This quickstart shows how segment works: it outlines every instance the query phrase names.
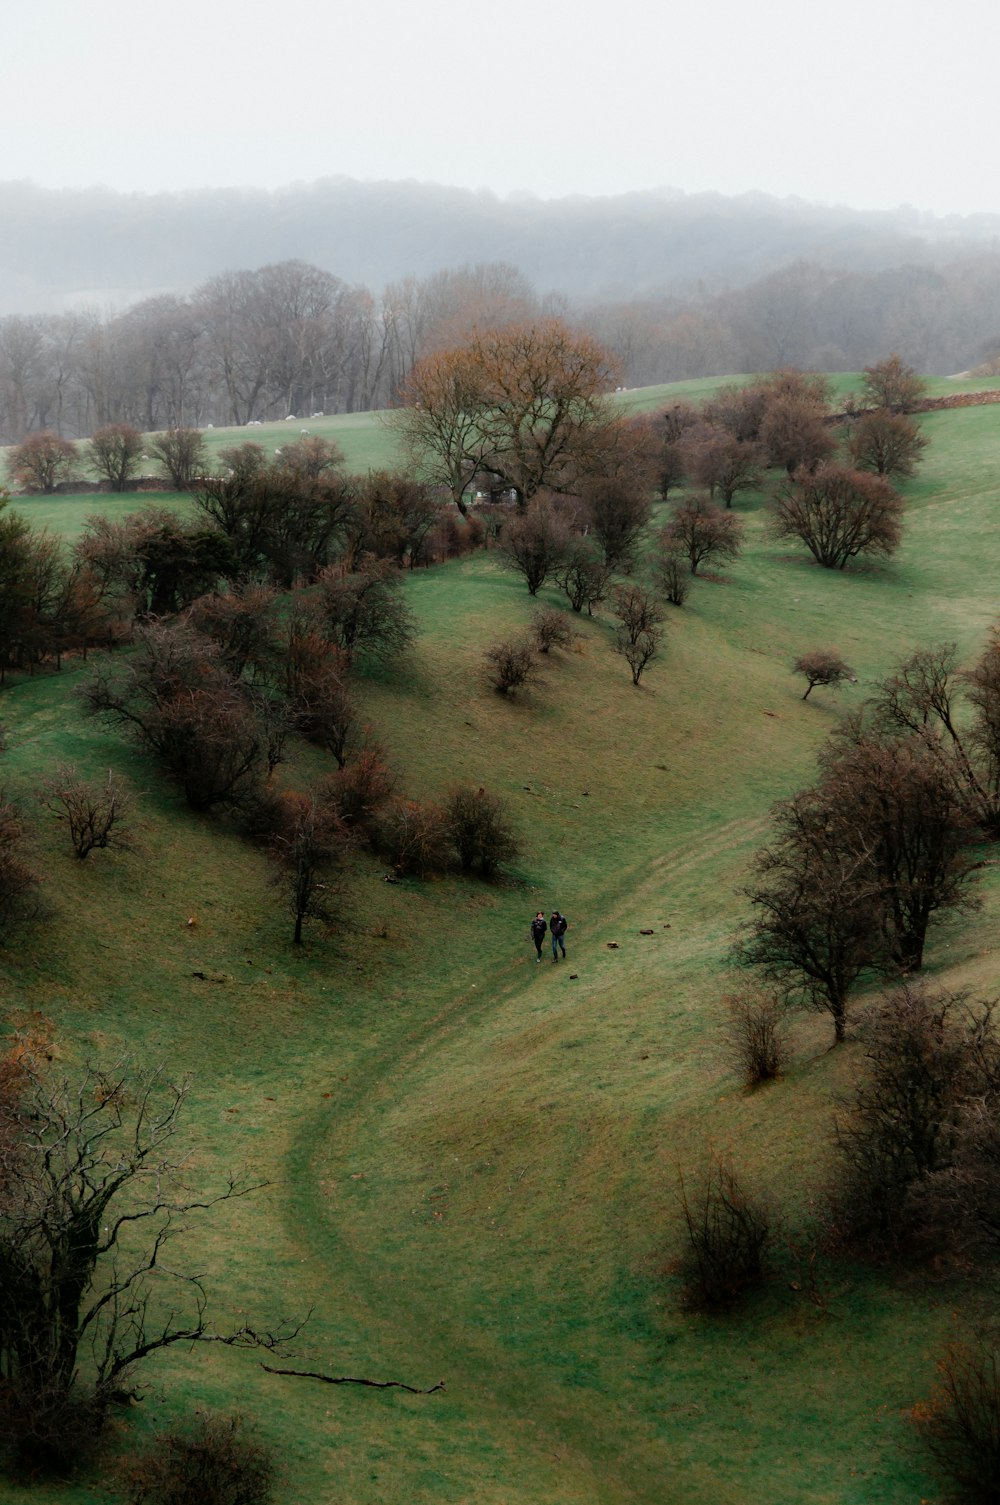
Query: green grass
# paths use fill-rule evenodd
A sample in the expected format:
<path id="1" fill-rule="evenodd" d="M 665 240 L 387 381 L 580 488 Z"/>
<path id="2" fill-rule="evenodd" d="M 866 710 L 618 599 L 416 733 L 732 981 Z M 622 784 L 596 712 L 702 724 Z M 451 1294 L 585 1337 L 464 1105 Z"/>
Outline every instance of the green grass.
<path id="1" fill-rule="evenodd" d="M 366 412 L 313 418 L 308 416 L 251 426 L 220 428 L 205 431 L 204 438 L 210 455 L 216 455 L 220 449 L 248 442 L 260 443 L 269 454 L 289 442 L 303 438 L 303 431 L 337 444 L 343 450 L 348 471 L 357 473 L 398 464 L 400 456 L 395 434 L 387 423 L 388 412 Z"/>
<path id="2" fill-rule="evenodd" d="M 407 665 L 362 683 L 366 715 L 410 794 L 435 799 L 455 781 L 482 783 L 507 797 L 526 842 L 520 871 L 506 888 L 448 881 L 386 885 L 376 864 L 359 857 L 336 933 L 294 954 L 261 857 L 217 820 L 190 816 L 148 764 L 77 712 L 72 690 L 85 668 L 10 684 L 0 702 L 10 741 L 3 780 L 22 794 L 58 759 L 129 772 L 141 790 L 144 855 L 74 861 L 55 826 L 38 817 L 38 854 L 56 910 L 49 926 L 0 956 L 0 1002 L 12 1022 L 42 1015 L 64 1060 L 125 1050 L 194 1074 L 189 1124 L 204 1177 L 248 1163 L 270 1185 L 192 1228 L 185 1254 L 205 1276 L 219 1317 L 248 1310 L 261 1319 L 315 1308 L 296 1367 L 448 1386 L 430 1398 L 339 1389 L 265 1375 L 249 1356 L 214 1350 L 164 1355 L 149 1367 L 156 1390 L 116 1439 L 122 1448 L 191 1402 L 235 1406 L 257 1417 L 289 1466 L 286 1498 L 299 1502 L 671 1505 L 872 1505 L 936 1498 L 905 1413 L 933 1384 L 933 1358 L 963 1292 L 821 1268 L 819 1309 L 796 1255 L 785 1255 L 780 1281 L 743 1315 L 720 1323 L 685 1314 L 670 1266 L 677 1251 L 676 1171 L 699 1165 L 709 1144 L 725 1148 L 801 1222 L 827 1171 L 831 1094 L 851 1084 L 857 1047 L 828 1054 L 828 1023 L 808 1015 L 796 1025 L 796 1059 L 785 1080 L 749 1097 L 740 1091 L 718 1051 L 718 1015 L 729 937 L 746 912 L 738 891 L 773 802 L 808 780 L 818 743 L 871 682 L 914 644 L 951 638 L 971 657 L 993 618 L 1000 539 L 992 524 L 999 410 L 983 407 L 926 416 L 927 462 L 910 495 L 904 546 L 892 564 L 833 574 L 763 537 L 761 497 L 743 501 L 750 546 L 722 581 L 703 581 L 670 620 L 666 650 L 636 689 L 611 647 L 608 618 L 582 619 L 579 652 L 553 654 L 542 687 L 511 704 L 484 689 L 479 669 L 483 645 L 529 619 L 534 603 L 490 553 L 407 577 L 421 633 Z M 997 878 L 987 870 L 982 914 L 936 930 L 929 953 L 931 974 L 991 991 L 996 977 Z M 802 702 L 789 660 L 820 644 L 834 644 L 857 668 L 863 684 Z M 535 964 L 526 931 L 532 912 L 557 906 L 570 916 L 569 965 Z M 114 1498 L 83 1483 L 30 1493 L 45 1505 Z"/>

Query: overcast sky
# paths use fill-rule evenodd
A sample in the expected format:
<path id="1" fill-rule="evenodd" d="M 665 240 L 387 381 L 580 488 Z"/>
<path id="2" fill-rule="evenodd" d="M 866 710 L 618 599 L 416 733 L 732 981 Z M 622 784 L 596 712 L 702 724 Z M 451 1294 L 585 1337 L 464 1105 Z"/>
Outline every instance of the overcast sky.
<path id="1" fill-rule="evenodd" d="M 763 192 L 872 209 L 907 204 L 940 213 L 1000 212 L 995 104 L 1000 11 L 997 0 L 713 0 L 493 0 L 355 0 L 156 0 L 7 0 L 3 24 L 5 75 L 0 97 L 0 180 L 27 178 L 47 187 L 105 186 L 129 191 L 248 185 L 268 188 L 328 176 L 420 180 L 550 197 L 674 186 L 686 191 Z"/>

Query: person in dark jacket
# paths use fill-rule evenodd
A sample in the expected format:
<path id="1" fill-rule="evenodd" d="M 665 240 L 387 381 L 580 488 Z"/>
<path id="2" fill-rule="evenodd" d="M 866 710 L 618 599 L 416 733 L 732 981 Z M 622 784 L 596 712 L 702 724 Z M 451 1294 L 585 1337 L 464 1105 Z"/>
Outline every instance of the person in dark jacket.
<path id="1" fill-rule="evenodd" d="M 547 924 L 543 913 L 539 911 L 531 923 L 530 932 L 536 948 L 536 960 L 541 963 L 542 957 L 542 948 L 547 929 Z"/>
<path id="2" fill-rule="evenodd" d="M 564 938 L 568 925 L 566 918 L 557 910 L 552 913 L 549 923 L 549 929 L 551 938 L 553 961 L 557 962 L 559 958 L 559 950 L 561 950 L 562 958 L 566 959 L 566 951 Z"/>

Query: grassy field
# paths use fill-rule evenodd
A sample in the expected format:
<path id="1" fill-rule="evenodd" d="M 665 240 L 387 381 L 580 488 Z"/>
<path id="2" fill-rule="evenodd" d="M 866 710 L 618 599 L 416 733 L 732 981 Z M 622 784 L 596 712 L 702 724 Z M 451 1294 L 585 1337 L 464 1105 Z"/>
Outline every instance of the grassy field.
<path id="1" fill-rule="evenodd" d="M 236 1407 L 257 1418 L 288 1467 L 281 1498 L 303 1504 L 494 1505 L 744 1505 L 905 1505 L 939 1496 L 915 1443 L 906 1411 L 932 1387 L 934 1357 L 966 1292 L 822 1266 L 818 1307 L 793 1247 L 784 1254 L 780 1280 L 741 1316 L 718 1322 L 685 1314 L 672 1268 L 678 1249 L 677 1175 L 727 1147 L 801 1230 L 828 1171 L 832 1095 L 853 1080 L 857 1046 L 829 1053 L 829 1023 L 809 1015 L 796 1022 L 794 1065 L 779 1084 L 745 1095 L 719 1051 L 728 941 L 747 911 L 739 890 L 773 802 L 810 779 L 816 748 L 844 709 L 912 645 L 952 638 L 971 657 L 995 617 L 1000 541 L 993 519 L 1000 408 L 929 414 L 927 463 L 909 490 L 905 542 L 892 564 L 833 574 L 763 537 L 761 497 L 742 501 L 750 547 L 723 579 L 703 581 L 670 620 L 666 650 L 635 690 L 604 617 L 581 621 L 579 650 L 553 656 L 540 688 L 511 704 L 485 690 L 478 669 L 484 644 L 528 620 L 535 603 L 489 553 L 410 576 L 406 586 L 422 631 L 406 665 L 361 684 L 367 717 L 410 794 L 434 799 L 456 781 L 484 784 L 510 801 L 526 854 L 511 885 L 383 883 L 380 868 L 359 857 L 337 930 L 294 954 L 261 857 L 216 819 L 193 817 L 124 742 L 81 719 L 72 693 L 86 667 L 8 685 L 0 701 L 10 738 L 3 779 L 24 795 L 56 760 L 127 771 L 141 789 L 143 855 L 74 860 L 56 828 L 38 816 L 38 853 L 55 909 L 50 924 L 0 956 L 0 1001 L 10 1022 L 46 1021 L 60 1060 L 131 1053 L 193 1075 L 188 1129 L 205 1180 L 246 1164 L 269 1185 L 191 1229 L 184 1255 L 205 1277 L 218 1317 L 314 1312 L 294 1367 L 447 1387 L 431 1397 L 341 1389 L 265 1375 L 251 1356 L 211 1348 L 161 1356 L 148 1367 L 153 1391 L 115 1438 L 123 1450 L 192 1403 Z M 998 885 L 988 870 L 981 914 L 936 929 L 928 958 L 932 976 L 994 990 Z M 860 686 L 802 701 L 790 658 L 819 644 L 837 646 L 859 672 Z M 530 914 L 558 906 L 570 916 L 569 965 L 536 964 L 526 936 Z M 57 1505 L 114 1500 L 112 1488 L 90 1480 L 2 1496 Z M 45 520 L 71 534 L 75 503 L 60 498 Z"/>

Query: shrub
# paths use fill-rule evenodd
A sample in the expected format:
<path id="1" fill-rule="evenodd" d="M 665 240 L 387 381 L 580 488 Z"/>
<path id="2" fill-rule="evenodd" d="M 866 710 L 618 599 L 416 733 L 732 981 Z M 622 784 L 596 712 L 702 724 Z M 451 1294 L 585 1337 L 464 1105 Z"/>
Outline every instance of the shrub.
<path id="1" fill-rule="evenodd" d="M 680 1177 L 681 1204 L 687 1233 L 687 1246 L 680 1262 L 687 1305 L 696 1310 L 719 1310 L 736 1304 L 750 1291 L 765 1280 L 765 1254 L 772 1235 L 771 1217 L 764 1205 L 755 1202 L 740 1182 L 732 1164 L 716 1155 L 691 1192 Z"/>
<path id="2" fill-rule="evenodd" d="M 683 552 L 670 544 L 661 544 L 660 550 L 654 558 L 652 568 L 655 582 L 661 590 L 669 603 L 678 607 L 683 606 L 690 592 L 691 584 L 691 574 L 687 559 Z"/>
<path id="3" fill-rule="evenodd" d="M 199 1412 L 191 1426 L 162 1434 L 143 1455 L 127 1464 L 123 1472 L 127 1505 L 269 1505 L 273 1498 L 275 1466 L 270 1448 L 254 1438 L 239 1415 L 223 1416 Z"/>
<path id="4" fill-rule="evenodd" d="M 573 627 L 563 611 L 550 607 L 542 607 L 532 617 L 532 629 L 538 651 L 547 655 L 552 647 L 565 648 L 579 638 L 579 634 Z"/>
<path id="5" fill-rule="evenodd" d="M 372 844 L 378 854 L 392 863 L 394 871 L 401 876 L 414 876 L 421 879 L 446 870 L 449 865 L 452 848 L 448 817 L 440 807 L 402 798 L 394 798 L 378 812 L 372 823 Z"/>
<path id="6" fill-rule="evenodd" d="M 1000 1050 L 994 1038 L 993 1006 L 969 999 L 965 994 L 901 984 L 869 1009 L 863 1024 L 865 1064 L 850 1100 L 843 1105 L 835 1126 L 841 1168 L 832 1201 L 838 1237 L 852 1250 L 878 1256 L 923 1253 L 996 1242 L 998 1160 L 995 1104 L 1000 1083 Z M 979 1109 L 987 1108 L 985 1125 Z"/>
<path id="7" fill-rule="evenodd" d="M 533 645 L 526 637 L 501 640 L 489 646 L 485 651 L 489 683 L 497 693 L 505 695 L 538 679 L 538 672 Z"/>
<path id="8" fill-rule="evenodd" d="M 66 1475 L 89 1459 L 98 1447 L 109 1404 L 100 1392 L 83 1392 L 75 1385 L 68 1388 L 59 1382 L 22 1384 L 6 1378 L 0 1381 L 0 1444 L 8 1470 L 24 1471 L 30 1475 Z"/>
<path id="9" fill-rule="evenodd" d="M 385 762 L 381 748 L 374 742 L 366 744 L 356 758 L 339 769 L 323 785 L 323 797 L 331 803 L 341 820 L 348 826 L 359 830 L 367 828 L 378 810 L 395 792 L 395 777 Z"/>
<path id="10" fill-rule="evenodd" d="M 530 595 L 534 596 L 547 579 L 554 575 L 563 563 L 569 550 L 572 536 L 565 522 L 550 503 L 537 496 L 527 511 L 508 518 L 500 538 L 498 551 L 509 567 L 524 576 Z"/>
<path id="11" fill-rule="evenodd" d="M 356 657 L 391 662 L 409 647 L 416 633 L 416 622 L 405 600 L 402 574 L 394 563 L 364 555 L 353 572 L 345 574 L 337 567 L 329 567 L 319 574 L 319 609 L 326 634 L 351 663 Z"/>
<path id="12" fill-rule="evenodd" d="M 918 1429 L 945 1475 L 958 1490 L 965 1505 L 995 1505 L 1000 1498 L 1000 1339 L 995 1332 L 981 1332 L 967 1340 L 955 1339 L 949 1344 L 938 1364 L 938 1387 L 929 1402 L 913 1410 Z"/>
<path id="13" fill-rule="evenodd" d="M 459 787 L 452 790 L 445 806 L 450 835 L 464 872 L 477 868 L 485 878 L 492 878 L 498 870 L 519 856 L 520 844 L 511 824 L 506 805 L 501 799 L 482 788 Z"/>
<path id="14" fill-rule="evenodd" d="M 763 989 L 750 987 L 725 999 L 728 1018 L 724 1039 L 730 1061 L 748 1087 L 755 1087 L 778 1077 L 789 1053 L 784 1030 L 785 1008 L 779 995 Z"/>

